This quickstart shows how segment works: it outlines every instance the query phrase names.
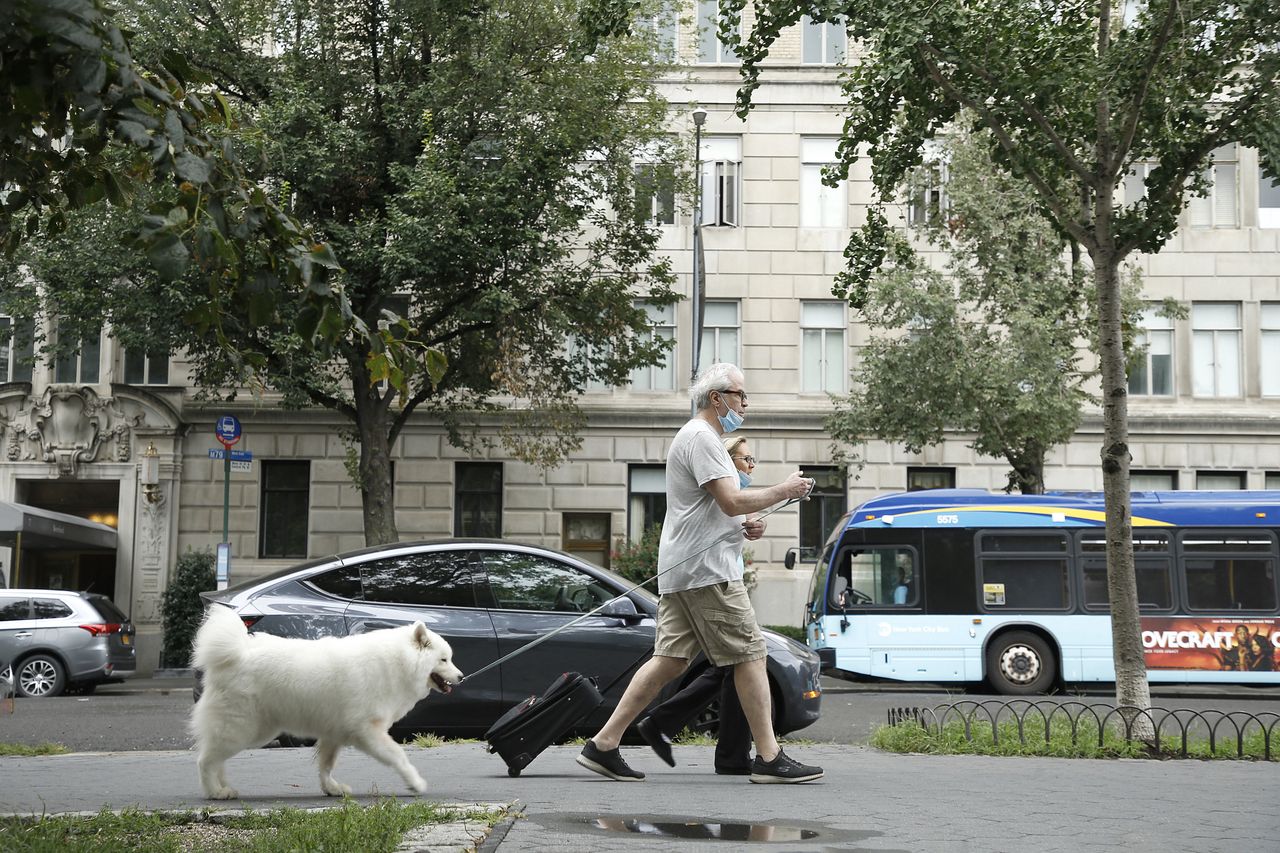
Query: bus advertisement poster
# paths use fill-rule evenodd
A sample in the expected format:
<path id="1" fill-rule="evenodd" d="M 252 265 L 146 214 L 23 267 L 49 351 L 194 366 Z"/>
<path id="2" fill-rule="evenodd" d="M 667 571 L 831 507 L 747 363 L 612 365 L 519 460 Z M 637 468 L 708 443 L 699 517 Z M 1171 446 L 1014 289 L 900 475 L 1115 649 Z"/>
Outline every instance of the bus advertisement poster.
<path id="1" fill-rule="evenodd" d="M 1174 616 L 1167 617 L 1145 616 L 1140 619 L 1146 664 L 1149 669 L 1235 671 L 1280 671 L 1280 620 L 1273 618 L 1213 618 Z"/>

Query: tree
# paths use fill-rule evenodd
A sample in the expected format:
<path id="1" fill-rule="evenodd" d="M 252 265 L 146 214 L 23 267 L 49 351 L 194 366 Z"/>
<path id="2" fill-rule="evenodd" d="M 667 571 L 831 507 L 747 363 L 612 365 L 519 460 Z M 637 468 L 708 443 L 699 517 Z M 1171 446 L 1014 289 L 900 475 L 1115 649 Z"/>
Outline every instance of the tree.
<path id="1" fill-rule="evenodd" d="M 1235 141 L 1258 149 L 1274 173 L 1280 166 L 1280 5 L 1264 0 L 1156 0 L 1117 7 L 1110 2 L 940 2 L 916 0 L 887 4 L 869 0 L 763 0 L 747 42 L 740 45 L 745 81 L 739 92 L 739 112 L 748 112 L 763 60 L 781 31 L 807 14 L 817 21 L 847 20 L 849 36 L 864 49 L 846 84 L 850 112 L 840 150 L 844 171 L 862 152 L 870 153 L 876 200 L 848 248 L 849 268 L 837 281 L 837 292 L 861 305 L 873 272 L 891 258 L 901 261 L 903 249 L 890 240 L 886 211 L 908 171 L 920 163 L 922 143 L 946 127 L 987 128 L 993 136 L 992 157 L 1001 167 L 1033 187 L 1044 214 L 1060 232 L 1082 246 L 1092 266 L 1104 427 L 1101 455 L 1105 495 L 1108 571 L 1118 703 L 1143 708 L 1151 706 L 1140 632 L 1131 536 L 1126 370 L 1120 266 L 1132 252 L 1156 253 L 1174 231 L 1187 196 L 1207 191 L 1204 173 L 1214 148 Z M 1117 186 L 1138 161 L 1152 164 L 1141 200 L 1117 203 Z M 732 41 L 746 0 L 723 0 L 721 35 Z"/>
<path id="2" fill-rule="evenodd" d="M 336 275 L 356 318 L 392 337 L 411 358 L 378 359 L 377 342 L 355 332 L 343 335 L 331 354 L 302 347 L 295 316 L 247 296 L 241 305 L 223 305 L 220 331 L 257 361 L 223 359 L 202 335 L 185 341 L 205 388 L 236 388 L 253 378 L 283 393 L 288 404 L 328 407 L 350 421 L 351 471 L 362 492 L 366 541 L 373 544 L 397 540 L 390 472 L 391 450 L 410 419 L 428 417 L 443 423 L 453 444 L 473 449 L 496 437 L 516 456 L 546 467 L 577 445 L 584 417 L 574 401 L 588 381 L 624 384 L 633 368 L 662 360 L 668 344 L 655 338 L 637 297 L 662 305 L 675 302 L 669 263 L 656 255 L 657 229 L 633 216 L 637 161 L 669 159 L 664 105 L 650 86 L 653 38 L 627 35 L 626 20 L 598 35 L 588 33 L 598 22 L 581 3 L 503 0 L 482 4 L 398 0 L 241 3 L 214 1 L 139 0 L 131 6 L 144 57 L 177 45 L 240 107 L 245 120 L 236 144 L 263 160 L 258 178 L 288 210 L 331 244 L 344 269 Z M 76 276 L 58 275 L 71 288 Z"/>
<path id="3" fill-rule="evenodd" d="M 208 297 L 190 306 L 187 319 L 203 332 L 219 332 L 217 320 L 225 307 L 254 292 L 260 307 L 274 311 L 278 301 L 305 302 L 307 310 L 299 314 L 299 334 L 307 346 L 324 345 L 354 321 L 358 334 L 369 335 L 351 315 L 344 294 L 327 282 L 325 272 L 338 266 L 328 246 L 315 240 L 251 181 L 225 132 L 234 117 L 221 95 L 197 93 L 206 77 L 193 69 L 179 52 L 166 51 L 147 67 L 135 61 L 128 39 L 102 0 L 13 0 L 0 6 L 0 235 L 0 249 L 10 261 L 22 244 L 52 238 L 66 230 L 69 212 L 104 201 L 123 207 L 134 204 L 136 193 L 166 185 L 173 191 L 152 197 L 157 203 L 136 219 L 126 237 L 139 247 L 159 274 L 170 281 L 186 274 L 198 279 Z"/>
<path id="4" fill-rule="evenodd" d="M 1079 366 L 1079 340 L 1088 337 L 1090 315 L 1078 266 L 1067 266 L 1067 243 L 1040 214 L 1033 190 L 990 163 L 988 133 L 950 138 L 933 163 L 908 179 L 908 194 L 915 200 L 933 188 L 920 180 L 946 165 L 945 205 L 913 205 L 915 230 L 927 237 L 931 248 L 948 251 L 945 273 L 920 258 L 875 273 L 859 311 L 875 335 L 862 351 L 856 389 L 838 403 L 826 426 L 836 441 L 855 448 L 869 436 L 903 444 L 910 453 L 944 441 L 947 429 L 974 433 L 972 447 L 981 455 L 1005 459 L 1010 466 L 1009 487 L 1024 493 L 1043 493 L 1046 453 L 1072 436 L 1080 421 L 1081 406 L 1092 398 L 1083 387 L 1093 374 Z M 866 460 L 855 450 L 848 453 L 860 465 Z"/>

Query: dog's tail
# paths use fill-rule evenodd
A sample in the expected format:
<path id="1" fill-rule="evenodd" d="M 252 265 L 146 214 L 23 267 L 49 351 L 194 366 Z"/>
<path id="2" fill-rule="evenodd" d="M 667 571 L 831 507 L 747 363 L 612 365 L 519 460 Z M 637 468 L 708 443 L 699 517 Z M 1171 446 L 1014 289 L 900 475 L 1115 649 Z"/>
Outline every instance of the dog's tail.
<path id="1" fill-rule="evenodd" d="M 206 675 L 232 667 L 240 661 L 249 632 L 240 618 L 232 609 L 219 604 L 211 604 L 208 609 L 204 620 L 195 637 L 192 660 L 193 666 L 204 671 Z"/>

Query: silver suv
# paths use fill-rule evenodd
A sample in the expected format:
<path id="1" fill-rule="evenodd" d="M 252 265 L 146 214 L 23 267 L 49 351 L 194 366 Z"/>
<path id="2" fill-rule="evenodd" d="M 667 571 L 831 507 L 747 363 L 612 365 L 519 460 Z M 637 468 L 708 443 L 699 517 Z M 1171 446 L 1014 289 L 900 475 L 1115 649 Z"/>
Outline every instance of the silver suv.
<path id="1" fill-rule="evenodd" d="M 132 675 L 136 669 L 135 628 L 128 618 L 107 597 L 94 593 L 39 589 L 0 589 L 0 678 L 9 677 L 19 696 L 36 697 L 58 696 L 64 692 L 92 692 L 99 683 Z"/>

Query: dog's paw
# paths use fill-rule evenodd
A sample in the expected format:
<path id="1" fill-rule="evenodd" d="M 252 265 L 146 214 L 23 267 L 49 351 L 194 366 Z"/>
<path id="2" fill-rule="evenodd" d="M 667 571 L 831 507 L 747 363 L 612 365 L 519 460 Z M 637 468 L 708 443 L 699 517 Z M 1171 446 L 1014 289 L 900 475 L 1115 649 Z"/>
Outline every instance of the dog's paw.
<path id="1" fill-rule="evenodd" d="M 228 800 L 237 798 L 238 794 L 236 790 L 229 787 L 225 786 L 206 791 L 206 798 L 214 800 Z"/>
<path id="2" fill-rule="evenodd" d="M 342 783 L 339 783 L 334 780 L 322 781 L 322 790 L 327 796 L 340 797 L 350 796 L 352 790 L 350 786 Z"/>
<path id="3" fill-rule="evenodd" d="M 427 789 L 427 783 L 420 775 L 416 775 L 409 783 L 410 788 L 415 794 L 422 795 Z"/>

